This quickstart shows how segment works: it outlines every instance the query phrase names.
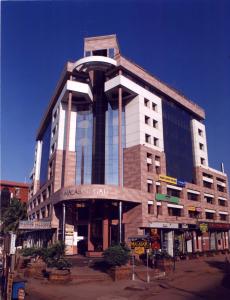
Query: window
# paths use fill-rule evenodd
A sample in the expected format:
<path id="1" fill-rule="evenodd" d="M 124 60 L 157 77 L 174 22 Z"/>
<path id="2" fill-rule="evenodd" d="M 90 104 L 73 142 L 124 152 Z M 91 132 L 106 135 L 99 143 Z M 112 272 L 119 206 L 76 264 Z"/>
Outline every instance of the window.
<path id="1" fill-rule="evenodd" d="M 205 159 L 201 157 L 200 159 L 201 165 L 205 165 L 206 163 L 205 164 Z"/>
<path id="2" fill-rule="evenodd" d="M 148 163 L 147 164 L 147 170 L 148 172 L 152 172 L 153 170 L 153 165 Z"/>
<path id="3" fill-rule="evenodd" d="M 199 142 L 199 146 L 200 150 L 204 150 L 204 144 L 200 143 Z"/>
<path id="4" fill-rule="evenodd" d="M 223 214 L 219 214 L 220 220 L 223 221 L 227 221 L 228 219 L 227 220 L 227 215 Z"/>
<path id="5" fill-rule="evenodd" d="M 222 186 L 217 184 L 217 190 L 220 192 L 225 192 L 225 188 Z"/>
<path id="6" fill-rule="evenodd" d="M 152 102 L 152 109 L 153 111 L 157 111 L 157 104 L 156 104 Z"/>
<path id="7" fill-rule="evenodd" d="M 45 215 L 45 209 L 42 209 L 41 212 L 42 218 L 43 218 L 47 217 Z"/>
<path id="8" fill-rule="evenodd" d="M 58 110 L 57 108 L 53 115 L 53 122 L 56 120 L 58 112 Z"/>
<path id="9" fill-rule="evenodd" d="M 50 215 L 50 210 L 51 212 L 50 208 L 50 205 L 47 205 L 47 217 L 51 216 Z"/>
<path id="10" fill-rule="evenodd" d="M 188 200 L 197 201 L 198 201 L 198 194 L 190 193 L 188 192 L 187 194 Z"/>
<path id="11" fill-rule="evenodd" d="M 150 121 L 150 117 L 146 116 L 145 117 L 145 124 L 149 125 Z"/>
<path id="12" fill-rule="evenodd" d="M 214 198 L 208 196 L 204 196 L 205 201 L 209 204 L 214 204 Z"/>
<path id="13" fill-rule="evenodd" d="M 156 193 L 161 193 L 161 189 L 160 185 L 156 185 Z"/>
<path id="14" fill-rule="evenodd" d="M 158 205 L 157 206 L 157 216 L 160 215 L 162 215 L 162 207 Z"/>
<path id="15" fill-rule="evenodd" d="M 147 182 L 147 191 L 148 193 L 152 193 L 153 191 L 153 184 L 149 182 Z"/>
<path id="16" fill-rule="evenodd" d="M 37 198 L 37 200 L 38 206 L 41 202 L 41 198 L 40 194 Z"/>
<path id="17" fill-rule="evenodd" d="M 169 188 L 167 188 L 167 195 L 174 197 L 179 197 L 180 199 L 181 191 L 180 190 L 176 190 Z"/>
<path id="18" fill-rule="evenodd" d="M 169 207 L 168 210 L 168 215 L 171 216 L 182 216 L 181 211 L 181 209 L 177 208 L 173 208 Z"/>
<path id="19" fill-rule="evenodd" d="M 152 154 L 151 153 L 147 153 L 147 158 L 152 159 Z"/>
<path id="20" fill-rule="evenodd" d="M 52 137 L 54 137 L 56 133 L 57 129 L 57 125 L 53 128 L 52 133 Z"/>
<path id="21" fill-rule="evenodd" d="M 153 126 L 154 128 L 158 128 L 158 121 L 157 121 L 153 119 Z"/>
<path id="22" fill-rule="evenodd" d="M 144 103 L 145 107 L 149 107 L 150 103 L 150 101 L 148 99 L 144 98 Z"/>
<path id="23" fill-rule="evenodd" d="M 47 199 L 46 190 L 42 193 L 43 202 Z"/>
<path id="24" fill-rule="evenodd" d="M 206 219 L 210 219 L 214 220 L 214 213 L 206 212 L 205 215 Z"/>
<path id="25" fill-rule="evenodd" d="M 189 218 L 196 219 L 200 218 L 200 213 L 196 211 L 191 211 L 189 210 L 188 212 Z"/>
<path id="26" fill-rule="evenodd" d="M 200 129 L 198 129 L 198 132 L 199 136 L 203 136 L 203 131 Z"/>
<path id="27" fill-rule="evenodd" d="M 160 162 L 160 156 L 155 156 L 155 161 Z"/>
<path id="28" fill-rule="evenodd" d="M 109 48 L 108 50 L 109 54 L 108 52 L 110 58 L 114 58 L 115 53 L 114 48 Z"/>
<path id="29" fill-rule="evenodd" d="M 85 57 L 91 56 L 91 51 L 85 51 Z"/>
<path id="30" fill-rule="evenodd" d="M 145 134 L 145 142 L 147 143 L 151 143 L 151 136 L 147 134 Z"/>
<path id="31" fill-rule="evenodd" d="M 148 204 L 148 214 L 154 214 L 154 205 L 150 204 Z"/>
<path id="32" fill-rule="evenodd" d="M 159 146 L 159 139 L 155 137 L 154 136 L 153 141 L 154 146 L 160 147 Z"/>
<path id="33" fill-rule="evenodd" d="M 222 206 L 227 206 L 227 202 L 224 200 L 219 199 L 218 202 L 219 205 Z"/>
<path id="34" fill-rule="evenodd" d="M 98 50 L 94 50 L 93 52 L 93 56 L 103 56 L 107 57 L 107 49 L 100 49 Z"/>
<path id="35" fill-rule="evenodd" d="M 160 172 L 160 166 L 155 166 L 156 174 L 158 174 L 159 176 Z"/>

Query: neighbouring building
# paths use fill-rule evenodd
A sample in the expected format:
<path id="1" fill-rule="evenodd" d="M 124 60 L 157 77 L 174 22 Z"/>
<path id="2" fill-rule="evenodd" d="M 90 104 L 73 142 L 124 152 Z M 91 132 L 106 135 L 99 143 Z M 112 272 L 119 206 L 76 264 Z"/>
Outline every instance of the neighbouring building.
<path id="1" fill-rule="evenodd" d="M 36 138 L 35 162 L 32 173 L 28 209 L 29 220 L 20 225 L 26 230 L 28 244 L 45 244 L 61 239 L 65 241 L 68 255 L 85 252 L 89 255 L 96 255 L 113 243 L 120 241 L 129 242 L 129 238 L 149 234 L 152 238 L 152 248 L 167 251 L 170 255 L 174 255 L 175 245 L 181 253 L 229 248 L 230 213 L 227 175 L 222 171 L 215 170 L 209 166 L 205 124 L 205 113 L 202 108 L 137 65 L 121 55 L 116 35 L 91 37 L 84 40 L 84 57 L 74 62 L 67 62 L 38 130 Z"/>
<path id="2" fill-rule="evenodd" d="M 28 200 L 29 188 L 29 184 L 27 183 L 16 182 L 12 181 L 4 180 L 0 180 L 0 192 L 1 204 L 4 205 L 4 204 L 9 205 L 10 201 L 10 199 L 15 198 L 16 198 L 23 202 L 27 202 Z"/>

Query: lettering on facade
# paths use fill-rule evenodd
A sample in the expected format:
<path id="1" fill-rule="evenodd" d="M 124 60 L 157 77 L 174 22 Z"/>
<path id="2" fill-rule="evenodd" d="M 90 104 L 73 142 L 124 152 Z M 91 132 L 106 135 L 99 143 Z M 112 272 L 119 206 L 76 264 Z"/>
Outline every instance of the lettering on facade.
<path id="1" fill-rule="evenodd" d="M 93 188 L 93 189 L 85 187 L 78 187 L 74 188 L 68 189 L 63 192 L 63 198 L 68 197 L 80 195 L 87 195 L 99 197 L 104 197 L 108 196 L 109 192 L 106 188 Z"/>

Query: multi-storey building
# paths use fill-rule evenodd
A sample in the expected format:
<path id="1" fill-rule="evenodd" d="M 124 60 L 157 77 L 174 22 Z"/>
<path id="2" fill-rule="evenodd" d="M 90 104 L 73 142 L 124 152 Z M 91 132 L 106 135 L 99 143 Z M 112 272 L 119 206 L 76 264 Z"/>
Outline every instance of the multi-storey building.
<path id="1" fill-rule="evenodd" d="M 218 171 L 209 167 L 205 125 L 205 113 L 203 109 L 137 65 L 121 55 L 116 36 L 111 35 L 88 38 L 84 40 L 84 57 L 76 61 L 67 63 L 37 133 L 35 158 L 28 207 L 29 222 L 36 228 L 33 222 L 37 224 L 39 230 L 30 235 L 31 241 L 36 233 L 43 242 L 64 239 L 69 254 L 85 251 L 89 254 L 102 251 L 114 242 L 121 241 L 129 242 L 129 237 L 152 234 L 153 248 L 162 248 L 172 255 L 176 239 L 181 252 L 189 252 L 229 248 L 229 200 L 227 175 L 222 171 Z"/>

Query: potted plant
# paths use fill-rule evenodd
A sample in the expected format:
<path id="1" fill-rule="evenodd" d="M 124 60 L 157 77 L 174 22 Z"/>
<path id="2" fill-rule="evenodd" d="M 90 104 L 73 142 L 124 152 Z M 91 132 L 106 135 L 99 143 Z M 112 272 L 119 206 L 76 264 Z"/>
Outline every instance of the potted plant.
<path id="1" fill-rule="evenodd" d="M 71 278 L 70 270 L 71 264 L 64 258 L 65 250 L 65 246 L 63 242 L 58 242 L 53 245 L 47 248 L 43 248 L 42 255 L 43 259 L 46 263 L 48 268 L 50 268 L 48 272 L 50 281 L 54 281 L 65 282 L 70 280 Z"/>
<path id="2" fill-rule="evenodd" d="M 115 282 L 116 280 L 129 279 L 130 277 L 130 267 L 128 264 L 130 257 L 130 249 L 124 244 L 119 244 L 117 245 L 111 246 L 106 250 L 103 253 L 103 257 L 105 262 L 109 267 L 109 268 L 108 272 Z"/>
<path id="3" fill-rule="evenodd" d="M 168 253 L 164 252 L 160 252 L 156 254 L 156 267 L 161 270 L 167 272 L 167 271 L 171 271 L 173 268 L 173 259 Z"/>

